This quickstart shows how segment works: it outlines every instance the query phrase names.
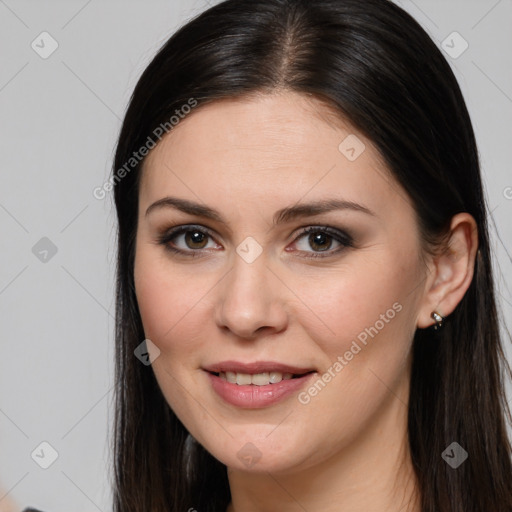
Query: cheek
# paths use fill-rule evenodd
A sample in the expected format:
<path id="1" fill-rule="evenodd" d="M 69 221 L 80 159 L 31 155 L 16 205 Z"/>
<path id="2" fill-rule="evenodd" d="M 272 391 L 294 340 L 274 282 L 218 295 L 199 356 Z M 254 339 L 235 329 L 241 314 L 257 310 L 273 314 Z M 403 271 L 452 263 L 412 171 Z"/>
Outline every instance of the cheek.
<path id="1" fill-rule="evenodd" d="M 181 421 L 189 426 L 195 414 L 201 417 L 202 411 L 195 408 L 194 403 L 189 401 L 189 396 L 184 390 L 194 389 L 193 373 L 197 368 L 197 357 L 204 345 L 204 323 L 198 319 L 204 309 L 201 299 L 211 286 L 169 267 L 169 262 L 149 252 L 140 251 L 137 255 L 134 272 L 134 280 L 138 305 L 146 338 L 150 339 L 160 350 L 160 355 L 151 363 L 154 375 L 167 402 Z M 206 417 L 199 421 L 207 421 Z"/>
<path id="2" fill-rule="evenodd" d="M 180 364 L 185 362 L 184 358 L 189 354 L 197 356 L 197 350 L 204 339 L 204 332 L 205 324 L 201 317 L 206 316 L 206 307 L 202 299 L 213 286 L 206 275 L 200 279 L 185 267 L 173 266 L 169 259 L 153 250 L 141 251 L 137 255 L 134 272 L 135 287 L 138 305 L 146 337 L 155 343 L 163 354 L 170 356 L 180 354 Z M 171 364 L 174 359 L 169 357 Z"/>
<path id="3" fill-rule="evenodd" d="M 325 276 L 317 280 L 315 288 L 305 282 L 301 294 L 309 290 L 307 304 L 319 316 L 301 325 L 308 330 L 308 335 L 322 351 L 324 363 L 319 381 L 313 382 L 298 399 L 304 406 L 304 414 L 310 413 L 308 419 L 311 431 L 329 429 L 331 440 L 336 439 L 341 443 L 357 435 L 361 427 L 368 423 L 386 403 L 399 397 L 401 401 L 407 402 L 405 383 L 414 328 L 415 297 L 411 290 L 411 281 L 417 282 L 418 266 L 402 257 L 401 263 L 396 254 L 387 256 L 383 255 L 372 263 L 366 261 L 359 266 L 355 265 L 350 266 L 350 271 Z M 325 442 L 325 453 L 329 453 L 329 443 Z M 337 428 L 340 424 L 346 425 L 342 432 Z"/>
<path id="4" fill-rule="evenodd" d="M 363 347 L 368 346 L 371 339 L 393 338 L 398 349 L 397 338 L 409 339 L 411 316 L 409 309 L 413 309 L 411 282 L 416 282 L 417 268 L 413 263 L 400 262 L 397 254 L 379 254 L 371 261 L 361 259 L 360 263 L 348 265 L 346 270 L 341 269 L 316 275 L 314 282 L 303 277 L 297 280 L 297 294 L 304 298 L 309 311 L 305 309 L 302 318 L 311 318 L 304 325 L 309 331 L 310 337 L 319 343 L 332 360 L 351 349 L 355 340 Z"/>

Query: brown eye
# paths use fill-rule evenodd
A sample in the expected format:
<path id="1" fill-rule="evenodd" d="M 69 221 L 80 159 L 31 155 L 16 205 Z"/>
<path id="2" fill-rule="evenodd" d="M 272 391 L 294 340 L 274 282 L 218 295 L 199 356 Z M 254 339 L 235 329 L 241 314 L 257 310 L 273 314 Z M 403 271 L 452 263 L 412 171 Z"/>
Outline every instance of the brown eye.
<path id="1" fill-rule="evenodd" d="M 206 246 L 207 242 L 207 235 L 201 231 L 195 230 L 190 230 L 185 232 L 185 237 L 184 235 L 185 242 L 188 248 L 193 249 L 202 249 Z"/>
<path id="2" fill-rule="evenodd" d="M 331 246 L 333 240 L 331 236 L 323 232 L 313 233 L 309 234 L 308 239 L 310 246 L 314 249 L 319 251 L 323 251 L 328 250 Z"/>
<path id="3" fill-rule="evenodd" d="M 188 225 L 175 228 L 159 236 L 157 240 L 159 244 L 163 245 L 167 249 L 172 252 L 195 257 L 200 256 L 203 249 L 217 248 L 221 247 L 215 241 L 212 234 L 205 228 L 203 228 Z"/>
<path id="4" fill-rule="evenodd" d="M 295 240 L 294 244 L 297 250 L 306 254 L 305 258 L 325 257 L 332 256 L 350 247 L 354 246 L 353 238 L 346 233 L 335 228 L 331 228 L 327 226 L 316 226 L 305 228 L 302 232 Z"/>

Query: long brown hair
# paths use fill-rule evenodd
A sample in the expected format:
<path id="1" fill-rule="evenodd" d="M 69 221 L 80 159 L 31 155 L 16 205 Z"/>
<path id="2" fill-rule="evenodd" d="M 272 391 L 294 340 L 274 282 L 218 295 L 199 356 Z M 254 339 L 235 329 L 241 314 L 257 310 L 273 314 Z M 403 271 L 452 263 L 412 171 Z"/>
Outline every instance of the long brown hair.
<path id="1" fill-rule="evenodd" d="M 117 144 L 112 179 L 118 222 L 118 247 L 116 297 L 116 375 L 114 453 L 114 511 L 119 512 L 183 512 L 191 508 L 203 512 L 223 512 L 231 499 L 226 467 L 198 445 L 187 445 L 187 431 L 165 401 L 151 368 L 134 357 L 134 350 L 145 338 L 135 294 L 133 272 L 141 161 L 132 161 L 133 153 L 155 139 L 158 126 L 169 126 L 171 117 L 193 98 L 199 104 L 280 88 L 311 95 L 330 105 L 334 113 L 349 121 L 374 142 L 392 173 L 410 197 L 418 217 L 423 241 L 430 243 L 442 234 L 454 214 L 468 211 L 477 222 L 479 247 L 473 281 L 461 302 L 447 319 L 441 332 L 418 328 L 414 340 L 408 428 L 411 456 L 418 479 L 423 512 L 510 512 L 512 508 L 511 447 L 505 424 L 510 418 L 504 391 L 504 372 L 510 373 L 502 348 L 491 264 L 487 220 L 488 212 L 483 192 L 474 132 L 462 94 L 449 64 L 421 26 L 399 7 L 386 0 L 227 0 L 211 8 L 182 27 L 168 40 L 142 74 L 130 100 Z M 463 447 L 470 457 L 455 470 L 440 455 L 454 441 Z"/>

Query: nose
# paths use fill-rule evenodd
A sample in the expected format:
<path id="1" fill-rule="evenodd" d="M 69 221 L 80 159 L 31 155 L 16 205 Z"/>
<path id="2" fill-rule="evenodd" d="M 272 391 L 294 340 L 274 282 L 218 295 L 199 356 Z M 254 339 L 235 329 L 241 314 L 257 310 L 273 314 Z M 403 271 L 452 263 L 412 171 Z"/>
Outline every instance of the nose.
<path id="1" fill-rule="evenodd" d="M 223 285 L 218 290 L 218 298 L 215 315 L 217 324 L 221 329 L 231 332 L 234 336 L 252 340 L 261 335 L 268 335 L 283 331 L 288 323 L 288 315 L 284 306 L 284 292 L 286 288 L 276 276 L 275 272 L 270 269 L 263 253 L 253 263 L 248 263 L 237 254 L 231 270 L 222 281 Z"/>

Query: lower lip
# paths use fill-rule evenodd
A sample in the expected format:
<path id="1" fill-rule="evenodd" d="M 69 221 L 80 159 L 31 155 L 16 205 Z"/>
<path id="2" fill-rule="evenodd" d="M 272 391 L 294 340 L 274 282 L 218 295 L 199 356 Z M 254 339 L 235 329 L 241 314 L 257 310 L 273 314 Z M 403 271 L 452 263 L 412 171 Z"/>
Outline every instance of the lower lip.
<path id="1" fill-rule="evenodd" d="M 215 375 L 209 372 L 206 372 L 211 382 L 214 391 L 225 401 L 237 407 L 253 409 L 262 408 L 275 404 L 303 388 L 315 373 L 308 373 L 301 377 L 284 380 L 278 383 L 259 386 L 255 385 L 240 385 L 226 381 Z"/>

